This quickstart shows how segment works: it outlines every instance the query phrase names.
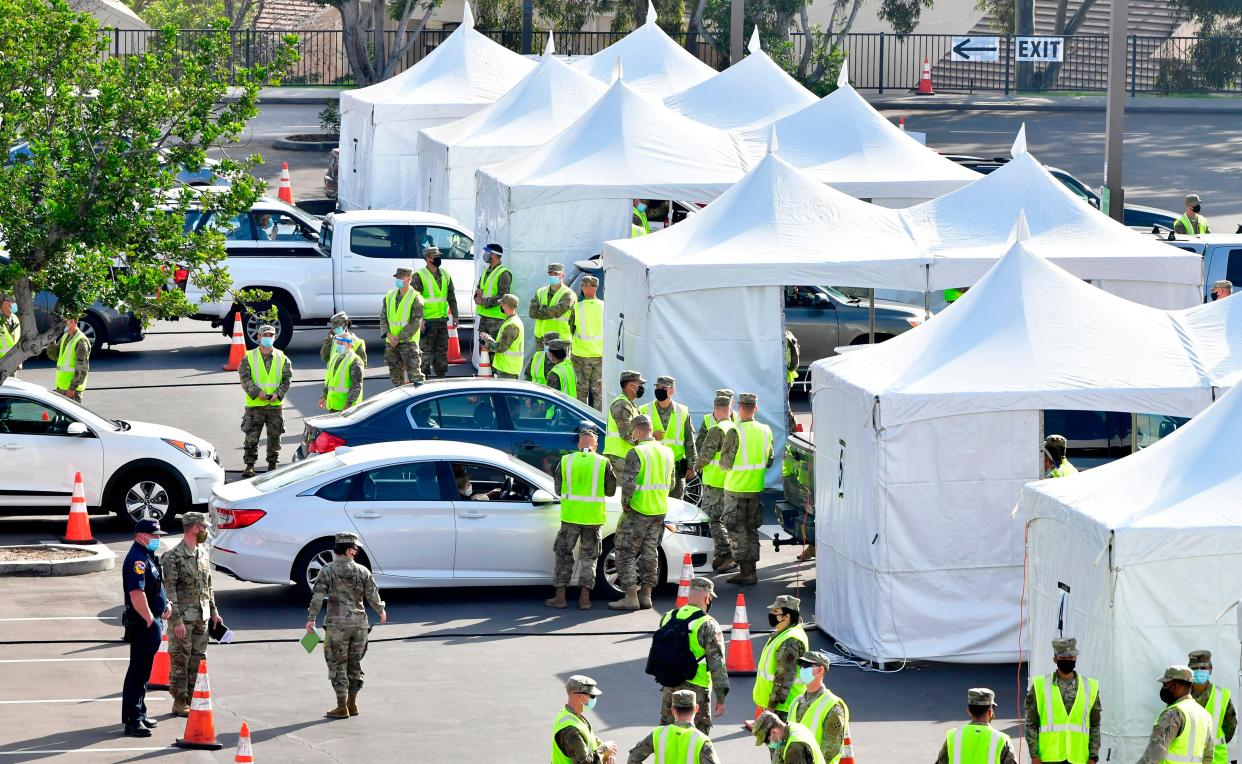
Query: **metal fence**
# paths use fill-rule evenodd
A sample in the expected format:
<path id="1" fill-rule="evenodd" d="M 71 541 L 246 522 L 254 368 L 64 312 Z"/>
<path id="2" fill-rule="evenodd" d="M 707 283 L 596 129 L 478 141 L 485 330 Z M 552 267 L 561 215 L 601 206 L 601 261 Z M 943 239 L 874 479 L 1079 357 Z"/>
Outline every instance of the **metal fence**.
<path id="1" fill-rule="evenodd" d="M 916 89 L 923 61 L 928 60 L 937 92 L 1044 92 L 1086 93 L 1106 91 L 1109 40 L 1105 35 L 1065 36 L 1063 61 L 1056 64 L 1016 63 L 1014 37 L 997 35 L 999 50 L 995 62 L 953 61 L 954 35 L 862 33 L 846 35 L 841 45 L 848 58 L 851 83 L 857 88 L 890 93 Z M 1127 38 L 1127 86 L 1131 94 L 1206 93 L 1242 93 L 1242 38 L 1157 37 L 1132 35 Z M 253 30 L 231 32 L 234 66 L 248 66 L 268 60 L 285 35 L 296 35 L 300 59 L 283 82 L 287 85 L 354 85 L 340 30 Z M 596 53 L 624 37 L 624 32 L 555 32 L 556 52 L 579 57 Z M 159 32 L 106 30 L 111 55 L 142 53 Z M 452 30 L 423 31 L 400 59 L 398 72 L 412 66 L 437 47 Z M 718 70 L 727 65 L 727 54 L 698 37 L 690 46 L 700 59 Z M 515 51 L 520 49 L 520 32 L 482 31 L 497 42 Z M 188 50 L 206 30 L 180 30 L 176 45 Z M 804 34 L 791 36 L 793 60 L 797 61 L 807 41 Z M 542 52 L 547 31 L 533 35 L 534 53 Z M 393 31 L 388 32 L 385 46 L 392 51 L 402 42 Z M 673 36 L 685 47 L 685 34 Z"/>

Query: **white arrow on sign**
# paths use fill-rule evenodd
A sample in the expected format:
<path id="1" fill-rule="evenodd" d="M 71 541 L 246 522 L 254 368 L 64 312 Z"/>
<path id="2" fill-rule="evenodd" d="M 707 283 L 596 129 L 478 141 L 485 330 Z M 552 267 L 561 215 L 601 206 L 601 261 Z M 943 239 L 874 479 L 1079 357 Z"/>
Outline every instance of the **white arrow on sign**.
<path id="1" fill-rule="evenodd" d="M 1064 39 L 1059 36 L 1019 36 L 1015 38 L 1015 60 L 1022 62 L 1062 62 L 1064 53 Z"/>
<path id="2" fill-rule="evenodd" d="M 998 61 L 999 43 L 999 38 L 994 36 L 986 37 L 953 37 L 951 56 L 951 61 L 992 62 Z"/>

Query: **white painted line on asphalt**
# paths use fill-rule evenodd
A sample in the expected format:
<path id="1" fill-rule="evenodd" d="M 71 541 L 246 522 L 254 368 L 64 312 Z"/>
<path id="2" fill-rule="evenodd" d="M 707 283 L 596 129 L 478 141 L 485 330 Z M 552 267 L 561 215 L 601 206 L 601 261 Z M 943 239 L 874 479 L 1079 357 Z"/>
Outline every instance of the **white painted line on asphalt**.
<path id="1" fill-rule="evenodd" d="M 18 659 L 0 659 L 0 664 L 42 662 L 84 662 L 107 661 L 123 661 L 128 662 L 129 657 L 87 657 L 85 658 L 40 658 Z"/>
<path id="2" fill-rule="evenodd" d="M 119 697 L 108 697 L 104 698 L 75 698 L 53 699 L 19 700 L 0 700 L 0 704 L 41 704 L 64 703 L 107 702 L 118 702 L 122 699 Z M 162 693 L 148 694 L 147 700 L 168 700 L 170 698 Z"/>
<path id="3" fill-rule="evenodd" d="M 0 751 L 0 756 L 7 756 L 49 754 L 84 753 L 142 752 L 163 751 L 176 746 L 170 745 L 157 747 L 127 747 L 103 748 L 57 749 L 32 749 L 17 751 Z"/>
<path id="4" fill-rule="evenodd" d="M 68 620 L 116 620 L 120 616 L 52 616 L 50 617 L 28 617 L 6 618 L 0 618 L 0 622 L 39 621 Z"/>

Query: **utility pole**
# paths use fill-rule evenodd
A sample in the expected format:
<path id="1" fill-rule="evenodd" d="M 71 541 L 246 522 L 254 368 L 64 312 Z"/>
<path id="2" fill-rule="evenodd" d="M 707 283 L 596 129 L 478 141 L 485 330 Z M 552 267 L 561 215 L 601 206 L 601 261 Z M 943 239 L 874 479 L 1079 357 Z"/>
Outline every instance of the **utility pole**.
<path id="1" fill-rule="evenodd" d="M 1118 222 L 1123 222 L 1124 213 L 1123 164 L 1124 119 L 1127 64 L 1126 55 L 1128 0 L 1112 0 L 1109 31 L 1105 161 L 1105 180 L 1101 201 L 1101 210 Z"/>
<path id="2" fill-rule="evenodd" d="M 730 65 L 738 64 L 743 59 L 744 32 L 744 0 L 731 0 L 730 11 Z"/>
<path id="3" fill-rule="evenodd" d="M 533 37 L 533 0 L 523 0 L 522 5 L 521 38 L 521 54 L 528 55 L 532 53 Z"/>

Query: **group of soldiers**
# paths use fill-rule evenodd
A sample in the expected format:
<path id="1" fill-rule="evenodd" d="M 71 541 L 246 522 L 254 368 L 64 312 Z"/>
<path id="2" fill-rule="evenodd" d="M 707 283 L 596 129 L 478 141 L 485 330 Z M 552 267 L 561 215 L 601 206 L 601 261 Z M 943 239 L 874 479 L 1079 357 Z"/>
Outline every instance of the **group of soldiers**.
<path id="1" fill-rule="evenodd" d="M 46 350 L 46 357 L 55 364 L 55 371 L 53 391 L 81 404 L 88 379 L 92 344 L 89 338 L 79 327 L 78 319 L 66 319 L 65 328 L 58 341 L 51 343 Z M 0 292 L 0 359 L 21 342 L 21 323 L 18 313 L 18 307 L 10 294 Z"/>

